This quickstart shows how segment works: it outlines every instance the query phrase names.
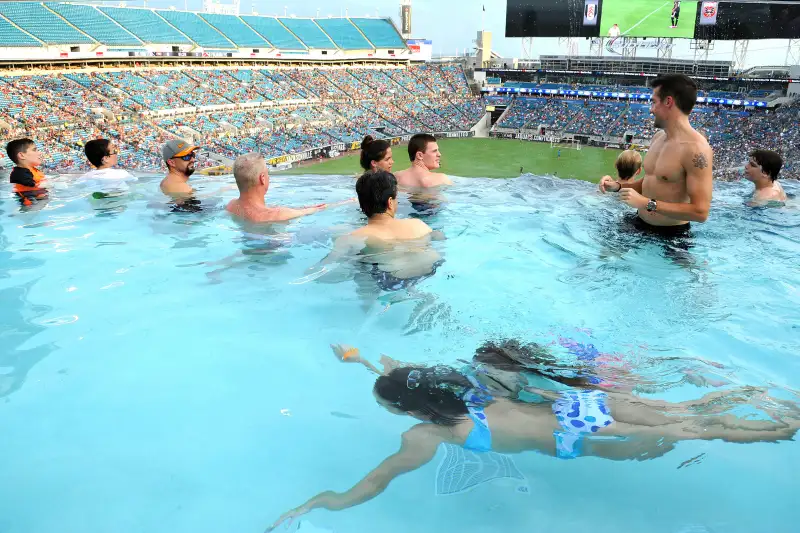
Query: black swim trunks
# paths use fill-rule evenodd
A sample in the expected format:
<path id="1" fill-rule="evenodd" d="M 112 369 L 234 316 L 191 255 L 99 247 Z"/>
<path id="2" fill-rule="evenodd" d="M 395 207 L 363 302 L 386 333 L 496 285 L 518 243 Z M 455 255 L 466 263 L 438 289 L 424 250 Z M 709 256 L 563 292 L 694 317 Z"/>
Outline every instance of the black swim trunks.
<path id="1" fill-rule="evenodd" d="M 377 265 L 373 264 L 370 272 L 380 288 L 384 291 L 390 292 L 405 289 L 417 283 L 434 275 L 439 267 L 443 264 L 444 260 L 439 260 L 433 264 L 429 273 L 424 275 L 410 278 L 399 278 L 389 272 L 381 270 Z"/>
<path id="2" fill-rule="evenodd" d="M 645 234 L 669 240 L 671 239 L 691 236 L 691 224 L 687 223 L 675 226 L 656 226 L 648 223 L 635 214 L 627 214 L 624 218 L 624 225 L 631 227 Z"/>
<path id="3" fill-rule="evenodd" d="M 203 205 L 200 200 L 193 197 L 188 198 L 170 203 L 170 210 L 174 213 L 195 213 L 203 211 Z"/>
<path id="4" fill-rule="evenodd" d="M 414 218 L 420 218 L 431 217 L 437 214 L 441 209 L 442 203 L 438 201 L 414 200 L 410 199 L 410 204 L 415 212 L 409 214 Z"/>

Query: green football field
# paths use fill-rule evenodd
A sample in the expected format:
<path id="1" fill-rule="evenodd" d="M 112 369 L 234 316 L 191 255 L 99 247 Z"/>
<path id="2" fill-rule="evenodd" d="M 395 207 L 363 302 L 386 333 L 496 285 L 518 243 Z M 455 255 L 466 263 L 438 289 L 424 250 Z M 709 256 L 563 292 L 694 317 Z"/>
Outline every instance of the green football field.
<path id="1" fill-rule="evenodd" d="M 669 37 L 694 38 L 694 33 L 698 1 L 681 1 L 679 22 L 677 28 L 671 28 L 670 18 L 673 6 L 673 0 L 604 0 L 602 7 L 600 36 L 607 36 L 610 28 L 616 23 L 623 35 L 634 37 Z"/>
<path id="2" fill-rule="evenodd" d="M 452 176 L 502 178 L 519 177 L 521 167 L 524 173 L 545 174 L 596 182 L 605 174 L 613 174 L 615 161 L 619 150 L 584 147 L 580 150 L 562 148 L 560 159 L 556 148 L 551 148 L 550 144 L 506 139 L 440 139 L 439 144 L 442 155 L 442 166 L 440 171 Z M 354 175 L 361 172 L 358 152 L 342 157 L 299 167 L 279 174 Z M 406 145 L 393 147 L 394 171 L 404 170 L 410 166 Z"/>

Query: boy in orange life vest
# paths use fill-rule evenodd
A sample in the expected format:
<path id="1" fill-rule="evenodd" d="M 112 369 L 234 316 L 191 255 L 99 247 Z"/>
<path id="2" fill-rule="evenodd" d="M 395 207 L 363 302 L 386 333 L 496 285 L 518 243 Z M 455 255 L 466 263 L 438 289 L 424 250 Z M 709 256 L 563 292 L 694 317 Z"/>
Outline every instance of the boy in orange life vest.
<path id="1" fill-rule="evenodd" d="M 49 192 L 41 184 L 44 179 L 44 175 L 38 168 L 42 162 L 42 156 L 31 139 L 23 138 L 10 141 L 7 145 L 6 150 L 8 157 L 15 165 L 10 175 L 10 182 L 14 185 L 14 190 L 22 204 L 26 206 L 32 205 L 34 201 L 47 198 Z"/>

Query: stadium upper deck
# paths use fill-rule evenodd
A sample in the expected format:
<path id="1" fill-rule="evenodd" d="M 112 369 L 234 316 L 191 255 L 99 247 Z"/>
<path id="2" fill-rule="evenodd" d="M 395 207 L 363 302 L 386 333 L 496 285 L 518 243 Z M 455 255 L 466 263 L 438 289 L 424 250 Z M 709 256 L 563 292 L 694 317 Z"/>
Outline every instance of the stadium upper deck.
<path id="1" fill-rule="evenodd" d="M 337 57 L 387 57 L 412 56 L 391 18 L 327 18 L 305 19 L 250 15 L 241 16 L 154 9 L 111 7 L 70 3 L 0 2 L 0 59 L 123 57 L 172 53 L 205 57 L 269 57 L 304 56 L 314 59 Z"/>

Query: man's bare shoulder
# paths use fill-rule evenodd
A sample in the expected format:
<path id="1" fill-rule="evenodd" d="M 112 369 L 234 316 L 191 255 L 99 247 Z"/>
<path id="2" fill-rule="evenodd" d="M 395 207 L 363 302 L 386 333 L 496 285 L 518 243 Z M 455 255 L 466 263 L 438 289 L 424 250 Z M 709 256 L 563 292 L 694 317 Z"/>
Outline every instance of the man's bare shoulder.
<path id="1" fill-rule="evenodd" d="M 404 187 L 415 187 L 419 185 L 419 180 L 415 174 L 413 173 L 411 169 L 407 169 L 409 170 L 400 171 L 394 174 L 396 179 L 399 186 Z"/>
<path id="2" fill-rule="evenodd" d="M 445 174 L 441 173 L 432 173 L 433 180 L 434 184 L 433 186 L 446 185 L 452 185 L 453 183 L 451 179 Z"/>
<path id="3" fill-rule="evenodd" d="M 692 129 L 689 135 L 683 140 L 683 144 L 693 146 L 700 149 L 711 149 L 707 139 L 704 135 L 697 131 Z"/>
<path id="4" fill-rule="evenodd" d="M 704 170 L 711 167 L 713 163 L 713 151 L 705 138 L 700 134 L 694 131 L 695 135 L 681 141 L 682 162 L 685 168 L 691 168 L 700 170 Z"/>
<path id="5" fill-rule="evenodd" d="M 375 233 L 372 228 L 368 225 L 367 225 L 355 230 L 349 234 L 342 238 L 348 237 L 353 238 L 361 238 L 369 236 Z"/>
<path id="6" fill-rule="evenodd" d="M 228 203 L 226 210 L 235 217 L 239 218 L 248 222 L 255 223 L 269 223 L 284 222 L 287 218 L 281 217 L 277 210 L 271 209 L 258 209 L 246 208 L 236 199 Z"/>
<path id="7" fill-rule="evenodd" d="M 192 194 L 195 190 L 190 186 L 184 182 L 170 180 L 168 177 L 161 181 L 160 187 L 161 191 L 166 194 Z"/>
<path id="8" fill-rule="evenodd" d="M 407 229 L 421 237 L 428 234 L 432 232 L 432 229 L 423 221 L 419 219 L 413 218 L 405 219 L 398 221 Z"/>
<path id="9" fill-rule="evenodd" d="M 773 186 L 772 188 L 762 191 L 756 191 L 753 195 L 753 201 L 758 202 L 784 202 L 787 198 L 782 188 L 779 184 L 777 187 Z"/>
<path id="10" fill-rule="evenodd" d="M 654 143 L 659 142 L 663 142 L 666 138 L 666 132 L 663 130 L 658 130 L 653 136 L 651 140 L 651 145 Z"/>

